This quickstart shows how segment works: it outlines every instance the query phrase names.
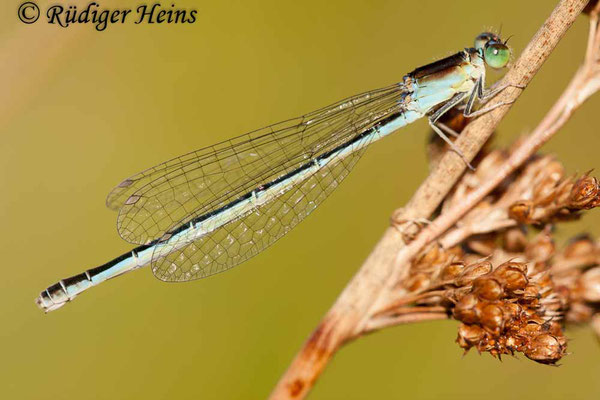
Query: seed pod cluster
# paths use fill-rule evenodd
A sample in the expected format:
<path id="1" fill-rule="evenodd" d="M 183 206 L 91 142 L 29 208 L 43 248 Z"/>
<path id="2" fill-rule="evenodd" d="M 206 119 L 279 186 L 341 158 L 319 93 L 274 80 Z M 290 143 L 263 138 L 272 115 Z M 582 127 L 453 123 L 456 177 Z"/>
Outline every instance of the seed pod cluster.
<path id="1" fill-rule="evenodd" d="M 568 303 L 565 315 L 566 322 L 578 324 L 589 323 L 596 318 L 600 318 L 600 245 L 588 235 L 579 235 L 570 240 L 569 244 L 553 258 L 552 263 L 553 280 Z M 594 323 L 592 325 L 600 338 L 600 329 L 596 329 Z"/>
<path id="2" fill-rule="evenodd" d="M 492 271 L 473 280 L 469 291 L 458 298 L 452 312 L 453 317 L 462 322 L 458 330 L 457 343 L 467 351 L 474 347 L 480 352 L 488 352 L 494 356 L 499 357 L 504 354 L 513 355 L 517 352 L 521 352 L 534 361 L 547 364 L 554 364 L 565 354 L 566 341 L 559 322 L 551 316 L 554 311 L 545 307 L 555 303 L 552 295 L 553 285 L 547 274 L 541 273 L 529 277 L 526 264 L 515 262 L 507 262 L 500 265 Z"/>
<path id="3" fill-rule="evenodd" d="M 540 182 L 534 190 L 533 198 L 514 202 L 508 209 L 509 217 L 520 223 L 537 225 L 564 220 L 571 220 L 579 217 L 578 211 L 591 209 L 600 205 L 600 184 L 596 178 L 587 174 L 578 179 L 568 178 L 554 183 L 547 181 Z"/>
<path id="4" fill-rule="evenodd" d="M 457 343 L 466 351 L 472 348 L 500 357 L 506 354 L 512 355 L 519 352 L 539 363 L 554 364 L 565 354 L 567 341 L 562 331 L 564 323 L 590 323 L 600 333 L 600 243 L 585 235 L 576 236 L 560 251 L 555 244 L 552 229 L 545 229 L 531 237 L 523 228 L 509 228 L 495 234 L 487 234 L 468 241 L 468 246 L 445 249 L 437 245 L 432 245 L 413 261 L 409 277 L 403 286 L 415 296 L 414 304 L 420 307 L 446 308 L 448 315 L 461 322 L 458 331 Z M 473 240 L 477 242 L 477 246 L 472 245 Z M 474 252 L 477 248 L 482 250 L 478 253 Z"/>
<path id="5" fill-rule="evenodd" d="M 565 353 L 567 344 L 563 331 L 565 324 L 589 324 L 600 337 L 600 243 L 586 235 L 576 236 L 562 249 L 554 243 L 554 235 L 558 223 L 578 218 L 584 211 L 600 206 L 600 182 L 588 173 L 578 178 L 566 176 L 562 164 L 552 156 L 536 155 L 510 176 L 439 239 L 439 243 L 431 244 L 413 259 L 407 276 L 399 285 L 401 298 L 383 308 L 380 315 L 389 318 L 412 312 L 428 320 L 433 312 L 440 318 L 447 316 L 460 321 L 457 342 L 466 352 L 472 348 L 498 357 L 520 353 L 539 363 L 556 364 Z M 488 150 L 477 161 L 477 170 L 467 172 L 444 201 L 440 211 L 442 215 L 463 201 L 466 196 L 495 174 L 506 159 L 511 150 Z"/>

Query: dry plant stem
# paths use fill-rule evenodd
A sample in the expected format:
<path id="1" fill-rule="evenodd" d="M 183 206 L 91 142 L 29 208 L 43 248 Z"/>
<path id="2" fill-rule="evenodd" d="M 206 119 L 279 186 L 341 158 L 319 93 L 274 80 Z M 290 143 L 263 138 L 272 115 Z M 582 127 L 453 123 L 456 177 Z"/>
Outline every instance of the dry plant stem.
<path id="1" fill-rule="evenodd" d="M 439 241 L 443 248 L 449 248 L 457 245 L 467 238 L 476 234 L 488 233 L 515 226 L 517 225 L 517 221 L 510 219 L 499 219 L 501 220 L 496 220 L 484 226 L 476 226 L 469 224 L 449 232 L 445 235 Z"/>
<path id="2" fill-rule="evenodd" d="M 414 303 L 419 301 L 423 301 L 429 298 L 439 296 L 443 296 L 446 292 L 443 290 L 428 290 L 424 292 L 411 293 L 401 297 L 390 303 L 384 308 L 371 315 L 371 318 L 377 317 L 388 314 L 393 313 L 399 313 L 399 310 L 408 310 L 408 307 L 401 308 L 402 306 L 406 306 Z M 419 308 L 417 307 L 410 307 L 411 311 Z"/>
<path id="3" fill-rule="evenodd" d="M 418 251 L 414 246 L 407 252 L 400 232 L 394 228 L 388 228 L 370 255 L 304 345 L 276 386 L 271 394 L 271 399 L 299 399 L 305 397 L 337 349 L 349 339 L 369 330 L 368 324 L 372 312 L 376 310 L 382 298 L 388 298 L 388 292 L 404 273 L 398 272 L 407 267 L 409 258 L 398 258 L 398 254 L 413 255 Z M 519 85 L 526 85 L 548 57 L 566 31 L 586 4 L 588 0 L 562 0 L 539 30 L 505 78 L 506 82 Z M 465 165 L 462 159 L 450 151 L 421 186 L 404 210 L 403 217 L 407 219 L 427 218 L 432 214 L 464 171 Z M 508 111 L 508 107 L 502 107 L 481 117 L 468 126 L 456 143 L 468 160 L 472 159 L 487 140 L 503 116 Z M 521 90 L 512 88 L 504 91 L 491 103 L 515 100 Z M 421 244 L 426 243 L 420 235 L 417 239 Z"/>
<path id="4" fill-rule="evenodd" d="M 447 319 L 448 317 L 447 312 L 428 312 L 426 313 L 407 313 L 394 316 L 388 316 L 379 318 L 371 321 L 366 325 L 362 334 L 370 333 L 387 327 L 396 326 L 402 324 L 412 323 L 436 320 Z"/>

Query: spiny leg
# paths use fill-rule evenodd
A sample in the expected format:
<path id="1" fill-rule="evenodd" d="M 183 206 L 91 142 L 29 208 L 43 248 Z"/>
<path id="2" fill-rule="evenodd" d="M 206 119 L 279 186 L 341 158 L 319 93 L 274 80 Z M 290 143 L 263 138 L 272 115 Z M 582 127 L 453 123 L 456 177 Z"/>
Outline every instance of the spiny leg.
<path id="1" fill-rule="evenodd" d="M 520 85 L 508 83 L 502 83 L 497 86 L 492 86 L 489 90 L 481 92 L 478 96 L 479 100 L 483 103 L 485 103 L 494 97 L 501 92 L 510 87 L 524 89 L 527 87 L 524 85 Z"/>
<path id="2" fill-rule="evenodd" d="M 497 108 L 514 103 L 514 100 L 510 101 L 502 101 L 489 107 L 480 109 L 476 111 L 472 111 L 474 105 L 476 100 L 480 100 L 484 104 L 502 91 L 510 87 L 524 89 L 525 85 L 518 85 L 507 83 L 502 84 L 487 91 L 484 90 L 483 81 L 483 77 L 478 79 L 472 91 L 468 94 L 468 98 L 463 113 L 464 117 L 469 118 L 474 118 L 489 112 Z M 443 139 L 450 147 L 454 151 L 462 158 L 465 163 L 471 170 L 475 170 L 463 154 L 445 134 L 446 132 L 452 136 L 457 137 L 457 133 L 447 126 L 438 121 L 445 113 L 462 102 L 468 93 L 458 93 L 429 117 L 429 124 L 439 137 Z"/>
<path id="3" fill-rule="evenodd" d="M 513 104 L 516 100 L 513 100 L 509 101 L 502 101 L 491 106 L 477 110 L 477 111 L 467 113 L 467 109 L 463 114 L 464 116 L 468 118 L 473 118 L 487 113 L 497 108 L 507 105 Z"/>
<path id="4" fill-rule="evenodd" d="M 436 124 L 443 132 L 455 138 L 457 138 L 459 137 L 459 133 L 454 130 L 444 123 L 437 121 Z"/>
<path id="5" fill-rule="evenodd" d="M 470 170 L 474 171 L 475 169 L 466 158 L 462 152 L 445 134 L 436 124 L 436 122 L 433 122 L 430 118 L 429 123 L 431 127 L 436 133 L 442 139 L 450 146 L 451 150 L 458 154 L 465 163 Z"/>
<path id="6" fill-rule="evenodd" d="M 473 166 L 469 162 L 464 155 L 460 149 L 449 139 L 441 128 L 437 126 L 438 121 L 444 114 L 457 105 L 462 102 L 467 95 L 468 94 L 463 92 L 457 94 L 453 97 L 447 102 L 443 105 L 431 115 L 428 120 L 431 127 L 437 135 L 441 138 L 449 145 L 450 149 L 457 153 L 462 159 L 468 167 L 469 169 L 474 170 Z M 451 128 L 445 127 L 449 130 Z M 457 136 L 459 134 L 453 133 Z"/>
<path id="7" fill-rule="evenodd" d="M 472 110 L 476 100 L 479 100 L 479 103 L 483 105 L 504 90 L 510 87 L 514 87 L 523 89 L 526 86 L 507 83 L 502 84 L 497 87 L 493 87 L 487 91 L 484 90 L 484 78 L 480 77 L 475 84 L 475 86 L 469 96 L 469 98 L 463 112 L 463 115 L 468 118 L 477 117 L 504 105 L 512 104 L 515 101 L 504 101 L 490 107 L 480 109 L 474 112 Z"/>

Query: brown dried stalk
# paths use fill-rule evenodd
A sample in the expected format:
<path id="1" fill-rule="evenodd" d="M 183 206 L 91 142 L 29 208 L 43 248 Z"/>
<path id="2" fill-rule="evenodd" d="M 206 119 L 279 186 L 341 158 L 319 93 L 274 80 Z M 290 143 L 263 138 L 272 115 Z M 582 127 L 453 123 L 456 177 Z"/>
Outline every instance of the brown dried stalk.
<path id="1" fill-rule="evenodd" d="M 389 228 L 366 261 L 305 344 L 271 394 L 272 399 L 292 399 L 304 398 L 332 356 L 343 343 L 372 329 L 372 317 L 387 304 L 398 298 L 397 284 L 406 276 L 411 260 L 422 248 L 451 227 L 459 218 L 476 205 L 487 192 L 481 190 L 471 194 L 460 204 L 434 221 L 406 247 L 403 240 L 404 235 L 395 228 Z M 527 85 L 587 3 L 587 0 L 562 0 L 534 37 L 503 80 L 516 85 Z M 449 151 L 441 160 L 435 169 L 417 191 L 402 213 L 404 219 L 428 218 L 436 209 L 464 171 L 466 164 L 455 154 Z M 501 107 L 477 119 L 466 128 L 456 143 L 468 160 L 472 160 L 495 129 L 510 107 Z M 515 151 L 520 157 L 512 157 L 503 168 L 502 173 L 506 176 L 531 155 L 544 140 L 534 133 L 536 140 Z M 377 329 L 394 324 L 419 320 L 446 317 L 445 313 L 433 312 L 411 313 L 385 321 L 381 320 Z M 515 100 L 522 90 L 513 88 L 503 91 L 492 103 Z M 539 129 L 547 135 L 558 119 L 546 117 Z M 555 107 L 550 113 L 559 116 L 566 107 Z M 486 190 L 491 190 L 496 186 L 487 184 Z M 574 110 L 573 104 L 566 101 L 570 106 L 570 113 Z"/>

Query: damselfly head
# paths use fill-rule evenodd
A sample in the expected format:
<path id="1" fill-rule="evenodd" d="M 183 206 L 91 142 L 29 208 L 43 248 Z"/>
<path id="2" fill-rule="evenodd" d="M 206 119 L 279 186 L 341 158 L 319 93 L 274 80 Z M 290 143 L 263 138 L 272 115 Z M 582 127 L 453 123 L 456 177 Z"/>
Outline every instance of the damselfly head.
<path id="1" fill-rule="evenodd" d="M 483 32 L 476 37 L 475 42 L 475 48 L 478 50 L 483 51 L 487 43 L 491 41 L 498 42 L 502 41 L 501 40 L 499 36 L 500 35 L 490 32 Z"/>
<path id="2" fill-rule="evenodd" d="M 509 48 L 506 43 L 508 41 L 502 41 L 499 35 L 489 32 L 484 32 L 477 36 L 475 40 L 475 47 L 483 58 L 486 64 L 493 68 L 497 69 L 504 68 L 510 60 L 511 53 Z"/>

